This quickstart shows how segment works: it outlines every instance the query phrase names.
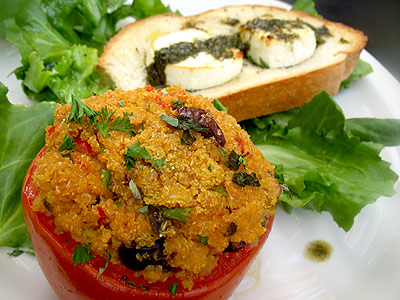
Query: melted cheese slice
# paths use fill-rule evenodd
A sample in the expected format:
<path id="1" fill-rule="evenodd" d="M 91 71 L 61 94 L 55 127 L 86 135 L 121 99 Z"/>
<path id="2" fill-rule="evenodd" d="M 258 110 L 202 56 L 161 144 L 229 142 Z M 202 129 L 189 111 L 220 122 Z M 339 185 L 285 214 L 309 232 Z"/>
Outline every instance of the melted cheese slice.
<path id="1" fill-rule="evenodd" d="M 239 75 L 243 62 L 243 54 L 237 49 L 233 49 L 233 58 L 223 59 L 218 59 L 206 52 L 201 52 L 184 60 L 177 63 L 167 65 L 165 69 L 166 81 L 166 86 L 179 85 L 185 89 L 195 90 L 200 89 L 204 89 L 220 85 Z M 173 44 L 181 42 L 193 42 L 196 40 L 204 40 L 212 37 L 208 33 L 202 30 L 192 28 L 188 28 L 173 32 L 168 33 L 155 39 L 152 44 L 152 49 L 149 50 L 145 60 L 148 65 L 153 62 L 154 52 L 162 48 L 167 47 Z"/>
<path id="2" fill-rule="evenodd" d="M 281 28 L 281 34 L 288 34 L 296 36 L 292 38 L 280 38 L 270 31 L 256 28 L 253 32 L 242 28 L 240 32 L 241 39 L 245 42 L 249 44 L 249 49 L 247 53 L 255 63 L 264 67 L 275 68 L 289 67 L 300 63 L 308 59 L 314 54 L 316 47 L 316 39 L 314 31 L 308 26 L 305 25 L 300 28 Z"/>

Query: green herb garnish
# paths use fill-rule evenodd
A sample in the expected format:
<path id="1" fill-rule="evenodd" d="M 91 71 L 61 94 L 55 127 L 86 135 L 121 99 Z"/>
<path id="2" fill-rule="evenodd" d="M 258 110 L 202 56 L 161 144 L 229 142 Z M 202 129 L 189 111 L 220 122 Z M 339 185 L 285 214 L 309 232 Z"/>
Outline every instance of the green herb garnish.
<path id="1" fill-rule="evenodd" d="M 218 99 L 214 99 L 212 102 L 213 106 L 219 111 L 227 111 L 227 107 L 223 106 L 221 102 Z"/>
<path id="2" fill-rule="evenodd" d="M 127 281 L 126 283 L 127 285 L 136 286 L 136 283 L 133 281 Z"/>
<path id="3" fill-rule="evenodd" d="M 119 104 L 122 108 L 125 104 L 124 100 L 120 100 L 121 101 L 118 101 Z"/>
<path id="4" fill-rule="evenodd" d="M 149 288 L 149 287 L 139 284 L 139 288 L 143 290 L 148 290 Z"/>
<path id="5" fill-rule="evenodd" d="M 240 172 L 239 173 L 235 173 L 233 176 L 232 181 L 242 187 L 247 186 L 245 185 L 259 187 L 260 185 L 259 181 L 256 174 L 253 171 L 251 174 Z"/>
<path id="6" fill-rule="evenodd" d="M 239 170 L 240 164 L 243 163 L 244 168 L 247 164 L 247 163 L 244 158 L 247 154 L 243 156 L 238 154 L 233 150 L 232 150 L 228 156 L 228 157 L 224 164 L 230 169 L 235 171 Z"/>
<path id="7" fill-rule="evenodd" d="M 186 224 L 187 220 L 187 218 L 192 214 L 188 213 L 193 209 L 191 208 L 170 208 L 162 207 L 161 210 L 163 215 L 167 218 L 182 222 Z"/>
<path id="8" fill-rule="evenodd" d="M 98 113 L 88 106 L 74 95 L 72 95 L 71 102 L 71 110 L 68 118 L 68 122 L 74 121 L 80 123 L 84 122 L 85 121 L 85 117 L 89 119 L 91 125 L 95 120 L 95 119 L 98 114 Z"/>
<path id="9" fill-rule="evenodd" d="M 142 199 L 142 197 L 139 190 L 133 180 L 130 180 L 129 185 L 129 187 L 134 197 L 140 200 Z"/>
<path id="10" fill-rule="evenodd" d="M 184 104 L 185 103 L 181 100 L 173 100 L 172 103 L 173 107 L 178 106 L 180 106 Z"/>
<path id="11" fill-rule="evenodd" d="M 138 211 L 144 215 L 146 215 L 148 211 L 148 205 L 147 205 L 143 207 L 138 210 Z"/>
<path id="12" fill-rule="evenodd" d="M 228 192 L 227 194 L 226 189 L 224 185 L 222 184 L 218 185 L 215 189 L 215 191 L 223 195 L 224 196 L 228 196 Z"/>
<path id="13" fill-rule="evenodd" d="M 140 146 L 140 142 L 138 140 L 136 143 L 128 147 L 126 152 L 124 153 L 124 157 L 126 162 L 125 164 L 128 168 L 128 169 L 132 168 L 137 160 L 137 158 L 150 159 L 152 158 L 145 148 Z"/>
<path id="14" fill-rule="evenodd" d="M 173 117 L 167 116 L 163 114 L 162 114 L 158 117 L 160 118 L 170 125 L 174 127 L 177 127 L 179 123 L 178 119 Z"/>
<path id="15" fill-rule="evenodd" d="M 73 149 L 76 144 L 74 141 L 73 137 L 69 135 L 65 135 L 62 141 L 58 150 L 61 152 L 65 151 L 69 151 L 69 152 Z"/>
<path id="16" fill-rule="evenodd" d="M 181 143 L 185 145 L 191 146 L 196 140 L 196 139 L 193 134 L 192 134 L 190 130 L 185 130 L 182 135 L 181 139 Z"/>
<path id="17" fill-rule="evenodd" d="M 168 291 L 171 292 L 172 296 L 175 297 L 177 292 L 178 284 L 178 282 L 175 283 L 169 286 Z"/>
<path id="18" fill-rule="evenodd" d="M 112 130 L 117 130 L 127 132 L 134 132 L 134 128 L 130 122 L 129 118 L 124 112 L 124 117 L 122 117 L 122 118 L 118 116 L 113 123 L 109 124 L 111 117 L 115 114 L 116 110 L 108 110 L 107 107 L 103 107 L 97 115 L 101 118 L 101 122 L 97 122 L 97 120 L 95 121 L 96 125 L 96 128 L 102 133 L 104 137 L 106 137 L 107 131 L 111 129 Z"/>
<path id="19" fill-rule="evenodd" d="M 198 236 L 200 243 L 207 246 L 208 244 L 208 237 L 203 237 L 205 236 L 198 235 Z"/>
<path id="20" fill-rule="evenodd" d="M 268 63 L 266 63 L 260 56 L 259 61 L 260 59 L 260 64 L 261 68 L 265 69 L 269 69 L 270 67 Z"/>
<path id="21" fill-rule="evenodd" d="M 165 165 L 167 165 L 169 164 L 160 159 L 155 159 L 154 161 L 153 159 L 152 166 L 153 167 L 161 167 Z"/>
<path id="22" fill-rule="evenodd" d="M 92 260 L 90 259 L 96 256 L 92 253 L 91 254 L 90 245 L 88 244 L 83 244 L 81 245 L 77 245 L 74 250 L 73 257 L 72 257 L 74 265 L 78 265 L 80 262 L 82 266 L 84 263 L 89 262 Z"/>
<path id="23" fill-rule="evenodd" d="M 218 149 L 223 157 L 225 157 L 227 152 L 223 149 L 222 148 L 218 148 Z"/>
<path id="24" fill-rule="evenodd" d="M 111 172 L 106 168 L 107 169 L 101 169 L 100 171 L 100 175 L 103 185 L 109 189 L 110 187 Z"/>
<path id="25" fill-rule="evenodd" d="M 107 252 L 107 257 L 106 262 L 104 267 L 100 267 L 99 269 L 99 273 L 97 279 L 97 281 L 106 269 L 107 269 L 110 258 L 110 254 L 108 253 Z"/>

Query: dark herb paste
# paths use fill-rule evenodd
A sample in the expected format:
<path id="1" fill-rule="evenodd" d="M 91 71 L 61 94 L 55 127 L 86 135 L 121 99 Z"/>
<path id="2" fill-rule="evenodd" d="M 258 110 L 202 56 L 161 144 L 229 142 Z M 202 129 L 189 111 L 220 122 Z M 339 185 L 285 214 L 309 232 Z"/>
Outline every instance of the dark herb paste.
<path id="1" fill-rule="evenodd" d="M 283 28 L 289 30 L 297 28 L 304 28 L 304 23 L 298 20 L 292 20 L 270 19 L 264 19 L 256 18 L 247 22 L 241 26 L 242 29 L 247 30 L 253 33 L 258 29 L 260 29 L 271 33 L 272 37 L 283 40 L 290 41 L 294 39 L 300 37 L 295 33 L 291 33 L 283 32 Z"/>
<path id="2" fill-rule="evenodd" d="M 326 241 L 320 240 L 314 240 L 316 241 L 309 242 L 304 250 L 304 256 L 308 259 L 314 262 L 322 262 L 328 260 L 333 250 L 332 246 L 328 243 Z"/>
<path id="3" fill-rule="evenodd" d="M 242 29 L 247 30 L 254 33 L 256 29 L 259 29 L 270 32 L 274 38 L 283 40 L 287 41 L 291 41 L 299 37 L 297 33 L 284 32 L 281 30 L 286 29 L 289 31 L 292 29 L 304 28 L 304 26 L 307 26 L 313 30 L 315 34 L 316 38 L 317 45 L 321 44 L 325 42 L 325 38 L 331 36 L 328 28 L 324 25 L 320 27 L 315 27 L 312 25 L 299 19 L 293 20 L 269 19 L 264 19 L 256 18 L 252 20 L 247 22 L 241 26 Z"/>
<path id="4" fill-rule="evenodd" d="M 197 40 L 193 43 L 189 42 L 180 42 L 167 47 L 162 48 L 154 53 L 154 62 L 146 68 L 147 74 L 147 82 L 153 86 L 165 86 L 166 83 L 165 68 L 167 64 L 174 64 L 185 60 L 190 57 L 196 57 L 201 52 L 205 52 L 220 60 L 232 58 L 234 54 L 232 49 L 236 48 L 243 52 L 245 52 L 248 46 L 242 42 L 238 34 L 232 35 L 223 35 L 204 40 Z"/>

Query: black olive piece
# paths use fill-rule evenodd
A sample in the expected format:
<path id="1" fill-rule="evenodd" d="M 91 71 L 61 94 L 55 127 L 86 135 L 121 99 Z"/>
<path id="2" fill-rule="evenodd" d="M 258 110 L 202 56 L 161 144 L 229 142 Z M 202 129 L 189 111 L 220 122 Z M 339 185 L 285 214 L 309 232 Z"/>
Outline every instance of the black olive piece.
<path id="1" fill-rule="evenodd" d="M 184 117 L 191 118 L 200 125 L 204 128 L 206 128 L 209 130 L 206 132 L 202 132 L 203 136 L 207 137 L 213 136 L 217 142 L 219 146 L 223 147 L 225 145 L 226 141 L 221 129 L 216 122 L 210 115 L 206 110 L 201 109 L 192 107 L 177 106 L 174 108 L 178 113 L 179 115 Z"/>
<path id="2" fill-rule="evenodd" d="M 121 246 L 118 251 L 120 257 L 124 265 L 128 268 L 132 270 L 141 270 L 145 269 L 149 265 L 161 265 L 165 264 L 163 252 L 164 248 L 164 239 L 159 239 L 155 241 L 154 246 L 148 247 L 136 248 L 134 244 L 133 247 L 129 248 L 124 245 Z"/>
<path id="3" fill-rule="evenodd" d="M 246 245 L 248 244 L 242 241 L 240 242 L 229 242 L 229 246 L 223 251 L 226 252 L 233 252 L 238 250 L 242 248 Z"/>

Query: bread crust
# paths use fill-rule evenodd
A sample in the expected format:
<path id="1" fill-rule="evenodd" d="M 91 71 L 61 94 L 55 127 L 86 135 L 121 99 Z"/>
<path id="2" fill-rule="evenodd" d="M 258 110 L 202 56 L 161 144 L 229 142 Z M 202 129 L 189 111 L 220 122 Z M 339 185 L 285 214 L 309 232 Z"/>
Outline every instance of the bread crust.
<path id="1" fill-rule="evenodd" d="M 311 100 L 314 95 L 325 89 L 331 95 L 335 95 L 339 91 L 340 83 L 350 75 L 357 64 L 360 54 L 367 42 L 367 37 L 360 31 L 339 23 L 334 22 L 299 11 L 287 11 L 281 8 L 258 5 L 242 5 L 240 6 L 227 6 L 190 16 L 177 16 L 171 13 L 153 16 L 130 24 L 125 27 L 109 41 L 98 61 L 98 67 L 104 81 L 111 82 L 115 87 L 126 90 L 144 86 L 146 82 L 145 63 L 146 48 L 150 47 L 152 39 L 167 32 L 178 30 L 186 26 L 194 26 L 205 29 L 213 36 L 221 34 L 231 34 L 238 29 L 233 26 L 223 25 L 220 21 L 229 18 L 238 18 L 242 22 L 267 13 L 278 18 L 299 18 L 314 26 L 318 27 L 325 25 L 332 34 L 323 45 L 318 46 L 312 58 L 298 65 L 287 68 L 275 69 L 262 69 L 246 62 L 239 76 L 220 86 L 194 92 L 213 99 L 218 98 L 223 105 L 228 107 L 230 113 L 239 121 L 293 108 L 300 106 Z"/>

